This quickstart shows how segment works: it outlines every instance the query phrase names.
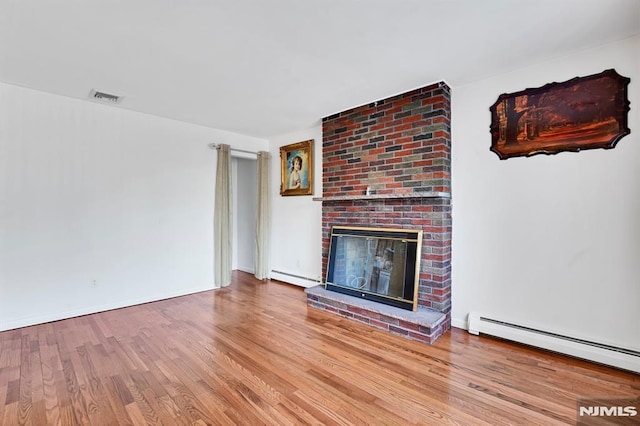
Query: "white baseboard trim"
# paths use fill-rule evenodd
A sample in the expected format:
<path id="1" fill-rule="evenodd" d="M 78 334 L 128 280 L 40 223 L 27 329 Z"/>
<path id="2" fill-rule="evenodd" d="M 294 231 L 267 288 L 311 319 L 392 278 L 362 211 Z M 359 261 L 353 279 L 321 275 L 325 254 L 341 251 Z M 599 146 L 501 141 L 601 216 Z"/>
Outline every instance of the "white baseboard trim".
<path id="1" fill-rule="evenodd" d="M 452 327 L 460 328 L 461 329 L 468 330 L 468 321 L 460 319 L 454 318 L 453 317 L 451 323 Z"/>
<path id="2" fill-rule="evenodd" d="M 117 309 L 143 304 L 206 291 L 213 290 L 213 286 L 209 286 L 204 288 L 196 288 L 178 292 L 171 292 L 164 294 L 151 297 L 143 297 L 121 301 L 114 302 L 69 310 L 17 319 L 10 321 L 0 322 L 0 332 L 25 327 L 91 314 Z"/>

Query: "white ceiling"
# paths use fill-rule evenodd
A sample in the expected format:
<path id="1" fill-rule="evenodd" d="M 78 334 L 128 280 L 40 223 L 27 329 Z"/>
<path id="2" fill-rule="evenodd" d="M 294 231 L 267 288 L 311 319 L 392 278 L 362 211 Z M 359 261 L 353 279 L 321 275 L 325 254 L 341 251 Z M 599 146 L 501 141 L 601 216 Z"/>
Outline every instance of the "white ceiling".
<path id="1" fill-rule="evenodd" d="M 441 80 L 455 86 L 640 33 L 640 0 L 207 0 L 0 0 L 0 81 L 90 101 L 87 96 L 92 88 L 124 96 L 119 107 L 263 138 L 316 125 L 324 116 Z"/>

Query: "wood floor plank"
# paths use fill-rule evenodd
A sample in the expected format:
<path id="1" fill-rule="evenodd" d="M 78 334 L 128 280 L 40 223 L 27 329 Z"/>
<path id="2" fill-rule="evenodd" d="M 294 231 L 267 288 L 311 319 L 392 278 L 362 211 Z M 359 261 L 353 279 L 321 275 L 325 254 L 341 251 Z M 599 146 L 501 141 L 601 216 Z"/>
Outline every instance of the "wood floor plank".
<path id="1" fill-rule="evenodd" d="M 7 393 L 8 384 L 8 380 L 5 379 L 8 375 L 8 368 L 4 368 L 0 367 L 0 419 L 4 418 L 4 412 Z"/>
<path id="2" fill-rule="evenodd" d="M 242 425 L 359 424 L 413 425 L 434 424 L 489 425 L 525 424 L 530 425 L 576 424 L 576 399 L 584 397 L 632 397 L 640 395 L 639 375 L 491 338 L 474 336 L 455 328 L 431 346 L 409 340 L 321 311 L 307 308 L 303 289 L 276 282 L 257 281 L 251 275 L 234 271 L 231 287 L 0 333 L 0 424 L 69 425 Z"/>
<path id="3" fill-rule="evenodd" d="M 49 338 L 48 327 L 43 327 L 43 332 L 39 333 L 40 368 L 42 381 L 42 388 L 47 424 L 59 424 L 60 418 L 59 405 L 55 374 L 56 371 L 61 371 L 62 368 L 58 356 L 57 346 L 51 344 L 52 340 Z"/>
<path id="4" fill-rule="evenodd" d="M 5 405 L 4 410 L 4 415 L 1 424 L 5 425 L 10 425 L 19 424 L 19 410 L 18 405 L 19 405 L 18 401 Z"/>
<path id="5" fill-rule="evenodd" d="M 129 412 L 126 410 L 126 406 L 121 397 L 117 386 L 112 378 L 117 376 L 112 376 L 103 378 L 102 383 L 105 389 L 105 394 L 116 420 L 116 425 L 133 425 Z"/>
<path id="6" fill-rule="evenodd" d="M 21 343 L 20 380 L 19 379 L 20 393 L 20 398 L 18 406 L 18 420 L 19 424 L 31 424 L 31 415 L 33 403 L 32 398 L 33 389 L 32 378 L 31 347 L 28 332 L 24 332 L 22 336 Z"/>
<path id="7" fill-rule="evenodd" d="M 82 374 L 84 385 L 80 385 L 87 402 L 88 414 L 91 424 L 115 424 L 116 418 L 112 408 L 106 396 L 106 392 L 101 375 L 99 371 L 99 365 L 92 357 L 94 344 L 86 341 L 85 345 L 77 348 L 77 358 L 82 368 L 77 370 L 77 374 Z"/>

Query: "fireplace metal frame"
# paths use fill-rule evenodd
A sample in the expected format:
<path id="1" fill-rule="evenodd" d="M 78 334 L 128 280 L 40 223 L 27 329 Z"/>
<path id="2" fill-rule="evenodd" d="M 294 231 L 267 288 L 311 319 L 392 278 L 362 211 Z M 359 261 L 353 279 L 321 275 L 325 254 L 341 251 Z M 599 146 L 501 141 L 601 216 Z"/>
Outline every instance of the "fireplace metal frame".
<path id="1" fill-rule="evenodd" d="M 420 273 L 422 238 L 423 231 L 419 229 L 397 229 L 399 228 L 333 226 L 331 230 L 328 259 L 325 281 L 325 289 L 330 290 L 360 298 L 374 301 L 407 310 L 416 311 L 418 304 L 418 296 Z M 333 282 L 336 256 L 335 244 L 338 238 L 349 237 L 401 241 L 406 243 L 407 256 L 405 261 L 403 293 L 401 298 L 348 286 Z"/>

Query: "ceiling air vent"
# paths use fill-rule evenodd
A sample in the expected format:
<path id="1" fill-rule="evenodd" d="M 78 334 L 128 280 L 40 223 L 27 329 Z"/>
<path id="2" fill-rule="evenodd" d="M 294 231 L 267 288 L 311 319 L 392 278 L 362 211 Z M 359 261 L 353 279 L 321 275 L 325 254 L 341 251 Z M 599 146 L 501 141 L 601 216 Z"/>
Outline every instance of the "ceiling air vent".
<path id="1" fill-rule="evenodd" d="M 98 91 L 94 89 L 92 89 L 89 95 L 89 98 L 109 103 L 119 103 L 121 99 L 121 96 L 111 94 L 103 92 Z"/>

